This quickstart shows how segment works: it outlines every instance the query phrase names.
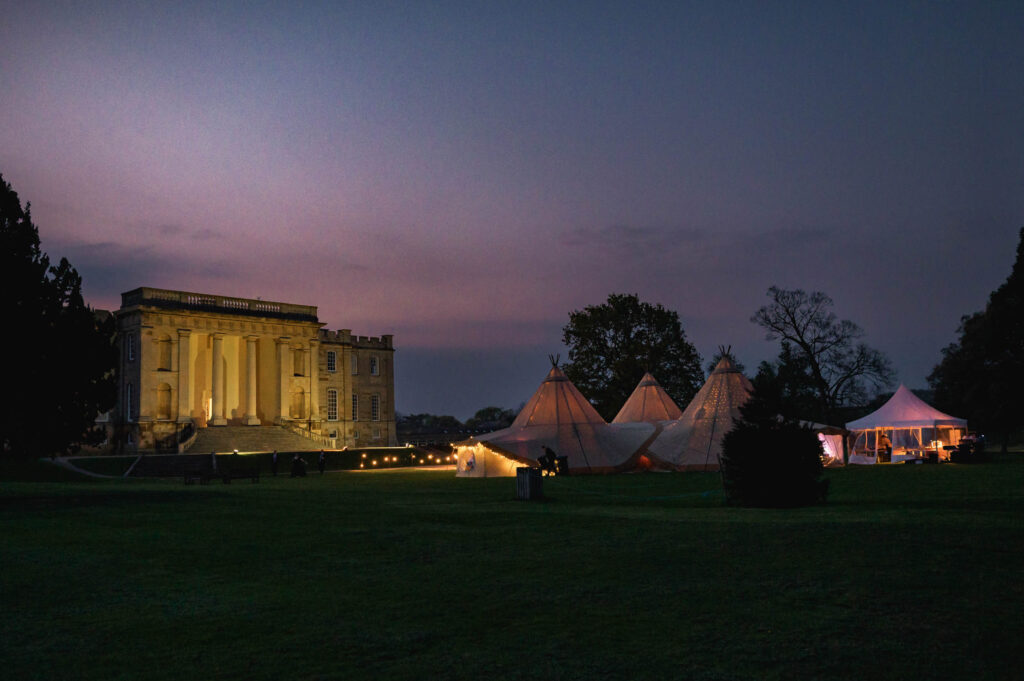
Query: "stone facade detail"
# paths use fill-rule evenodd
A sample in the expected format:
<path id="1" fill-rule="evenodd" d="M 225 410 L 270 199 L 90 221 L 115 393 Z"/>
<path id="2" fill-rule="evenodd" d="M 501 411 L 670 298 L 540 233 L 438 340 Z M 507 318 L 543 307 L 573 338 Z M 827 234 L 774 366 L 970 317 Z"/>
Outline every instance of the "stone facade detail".
<path id="1" fill-rule="evenodd" d="M 109 418 L 116 446 L 125 450 L 167 448 L 190 429 L 228 425 L 290 425 L 332 438 L 337 447 L 396 445 L 392 335 L 372 337 L 352 335 L 350 330 L 331 331 L 321 328 L 316 307 L 143 287 L 123 294 L 121 307 L 116 313 L 120 354 L 118 402 Z"/>

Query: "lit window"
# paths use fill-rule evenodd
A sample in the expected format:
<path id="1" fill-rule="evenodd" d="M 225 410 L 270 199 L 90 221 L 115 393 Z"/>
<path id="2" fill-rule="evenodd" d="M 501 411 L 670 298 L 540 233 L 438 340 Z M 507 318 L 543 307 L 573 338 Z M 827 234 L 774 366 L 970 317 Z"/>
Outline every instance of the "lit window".
<path id="1" fill-rule="evenodd" d="M 358 355 L 354 353 L 351 356 L 351 375 L 358 375 L 359 372 Z"/>
<path id="2" fill-rule="evenodd" d="M 375 394 L 371 396 L 371 421 L 380 421 L 380 396 Z"/>
<path id="3" fill-rule="evenodd" d="M 379 375 L 379 371 L 378 358 L 374 356 L 369 357 L 370 375 L 376 376 Z"/>
<path id="4" fill-rule="evenodd" d="M 332 373 L 336 372 L 337 368 L 337 355 L 336 351 L 327 351 L 327 371 Z"/>
<path id="5" fill-rule="evenodd" d="M 355 393 L 352 396 L 352 416 L 351 414 L 352 421 L 358 421 L 358 397 Z"/>
<path id="6" fill-rule="evenodd" d="M 329 421 L 334 421 L 338 420 L 338 392 L 334 389 L 328 389 L 327 394 L 327 417 Z"/>
<path id="7" fill-rule="evenodd" d="M 127 360 L 132 362 L 135 358 L 134 335 L 130 333 L 126 335 L 127 355 Z"/>

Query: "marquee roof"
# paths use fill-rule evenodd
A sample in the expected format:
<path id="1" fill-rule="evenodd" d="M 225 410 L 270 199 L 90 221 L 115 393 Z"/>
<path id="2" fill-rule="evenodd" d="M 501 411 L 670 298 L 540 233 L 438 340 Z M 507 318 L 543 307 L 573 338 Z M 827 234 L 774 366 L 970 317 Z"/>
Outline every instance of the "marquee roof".
<path id="1" fill-rule="evenodd" d="M 877 428 L 914 428 L 944 426 L 961 427 L 967 428 L 967 421 L 941 412 L 923 401 L 904 385 L 901 384 L 895 393 L 882 407 L 862 418 L 845 424 L 848 430 L 865 430 Z"/>

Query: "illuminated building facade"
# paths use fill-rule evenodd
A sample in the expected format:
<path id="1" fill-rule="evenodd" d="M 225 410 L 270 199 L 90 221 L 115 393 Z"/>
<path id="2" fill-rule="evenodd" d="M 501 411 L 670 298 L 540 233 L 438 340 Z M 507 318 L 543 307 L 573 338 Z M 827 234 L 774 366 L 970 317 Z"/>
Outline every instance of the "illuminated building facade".
<path id="1" fill-rule="evenodd" d="M 153 449 L 177 440 L 192 429 L 231 426 L 280 426 L 324 439 L 329 446 L 392 446 L 396 444 L 392 336 L 354 336 L 349 329 L 334 331 L 323 329 L 314 306 L 301 305 L 152 288 L 139 288 L 122 294 L 122 305 L 116 313 L 120 351 L 118 402 L 108 420 L 117 445 L 126 449 Z"/>

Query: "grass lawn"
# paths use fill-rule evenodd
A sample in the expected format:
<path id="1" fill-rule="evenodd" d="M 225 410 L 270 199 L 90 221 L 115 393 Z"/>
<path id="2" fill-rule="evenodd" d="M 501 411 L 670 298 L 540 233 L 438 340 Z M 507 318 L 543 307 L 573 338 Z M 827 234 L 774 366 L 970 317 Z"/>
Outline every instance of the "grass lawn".
<path id="1" fill-rule="evenodd" d="M 1021 626 L 1024 601 L 1024 453 L 1015 453 L 983 466 L 877 466 L 830 471 L 831 492 L 828 506 L 785 511 L 724 508 L 715 474 L 652 474 L 544 480 L 550 502 L 515 502 L 513 479 L 455 479 L 450 471 L 345 473 L 188 487 L 177 481 L 0 482 L 0 672 L 7 679 L 421 679 L 425 678 L 664 679 L 1010 679 L 1024 674 Z"/>

